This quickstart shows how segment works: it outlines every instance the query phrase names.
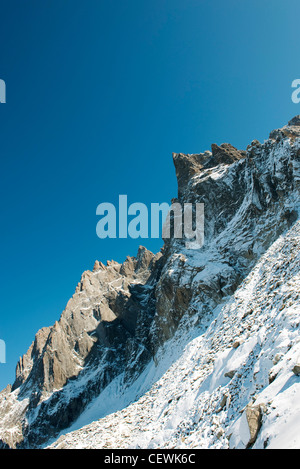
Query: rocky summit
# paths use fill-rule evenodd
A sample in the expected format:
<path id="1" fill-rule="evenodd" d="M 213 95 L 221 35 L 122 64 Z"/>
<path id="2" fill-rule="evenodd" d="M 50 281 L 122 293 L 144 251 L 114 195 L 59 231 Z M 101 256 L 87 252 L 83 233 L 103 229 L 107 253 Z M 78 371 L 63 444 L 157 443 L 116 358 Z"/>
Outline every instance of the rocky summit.
<path id="1" fill-rule="evenodd" d="M 227 143 L 213 144 L 210 150 L 197 154 L 173 153 L 180 203 L 205 203 L 205 242 L 201 249 L 188 249 L 183 239 L 165 239 L 161 252 L 155 255 L 142 246 L 135 257 L 129 257 L 122 263 L 96 261 L 92 269 L 83 273 L 74 293 L 57 322 L 38 331 L 29 349 L 17 363 L 15 382 L 0 393 L 0 448 L 251 448 L 300 447 L 300 437 L 295 423 L 300 417 L 299 345 L 300 305 L 299 239 L 300 173 L 300 117 L 296 116 L 283 127 L 273 131 L 263 143 L 255 140 L 243 151 Z"/>

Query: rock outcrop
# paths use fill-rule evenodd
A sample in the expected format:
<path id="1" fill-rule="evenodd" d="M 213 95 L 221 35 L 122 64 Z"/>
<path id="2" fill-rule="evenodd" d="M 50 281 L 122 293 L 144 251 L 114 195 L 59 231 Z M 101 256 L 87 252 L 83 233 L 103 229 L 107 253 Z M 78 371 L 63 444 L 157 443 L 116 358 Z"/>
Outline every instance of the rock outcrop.
<path id="1" fill-rule="evenodd" d="M 293 365 L 299 363 L 300 342 L 299 337 L 300 288 L 300 220 L 271 245 L 233 295 L 226 297 L 209 316 L 206 324 L 195 324 L 193 316 L 182 322 L 174 336 L 168 341 L 158 358 L 158 364 L 150 363 L 136 383 L 140 392 L 138 396 L 134 393 L 136 385 L 128 391 L 132 398 L 129 402 L 111 410 L 109 395 L 114 393 L 115 385 L 110 386 L 99 398 L 105 400 L 111 412 L 99 412 L 97 400 L 75 426 L 63 432 L 57 440 L 51 444 L 51 448 L 104 448 L 113 450 L 117 448 L 144 448 L 155 449 L 174 448 L 182 450 L 197 448 L 231 449 L 300 448 L 299 426 L 300 412 L 299 400 L 300 392 L 300 379 L 292 371 Z M 270 384 L 269 375 L 274 377 Z M 197 298 L 192 301 L 196 304 Z"/>
<path id="2" fill-rule="evenodd" d="M 154 255 L 144 247 L 140 247 L 136 258 L 127 258 L 123 264 L 112 261 L 105 266 L 96 261 L 93 271 L 84 272 L 73 296 L 69 301 L 59 320 L 51 327 L 40 329 L 26 354 L 20 358 L 16 368 L 16 378 L 10 392 L 1 395 L 0 418 L 5 419 L 9 412 L 10 421 L 4 425 L 8 431 L 1 434 L 1 439 L 12 447 L 21 446 L 34 447 L 70 424 L 78 417 L 89 401 L 103 390 L 107 384 L 119 374 L 124 373 L 124 380 L 129 382 L 137 376 L 152 356 L 149 338 L 149 327 L 155 311 L 154 287 L 161 268 L 161 254 Z M 31 417 L 32 421 L 29 428 L 26 421 Z"/>
<path id="3" fill-rule="evenodd" d="M 247 147 L 247 151 L 239 150 L 229 144 L 213 145 L 210 151 L 195 155 L 172 154 L 178 182 L 178 202 L 183 203 L 205 203 L 205 244 L 200 250 L 187 249 L 184 239 L 166 239 L 162 251 L 156 255 L 141 246 L 135 258 L 128 257 L 122 265 L 111 260 L 106 266 L 97 260 L 92 271 L 84 272 L 72 298 L 54 326 L 41 329 L 27 352 L 17 364 L 15 381 L 11 388 L 0 393 L 0 438 L 2 445 L 17 448 L 40 447 L 50 438 L 54 438 L 77 419 L 92 400 L 102 392 L 116 377 L 122 376 L 122 393 L 140 376 L 148 363 L 159 361 L 160 351 L 180 328 L 189 328 L 191 323 L 203 328 L 208 327 L 214 310 L 233 294 L 261 257 L 277 238 L 292 226 L 299 216 L 300 166 L 300 128 L 298 116 L 286 126 L 270 133 L 270 138 L 262 144 L 255 140 Z M 229 375 L 233 370 L 226 370 L 227 379 L 235 379 L 236 373 Z"/>

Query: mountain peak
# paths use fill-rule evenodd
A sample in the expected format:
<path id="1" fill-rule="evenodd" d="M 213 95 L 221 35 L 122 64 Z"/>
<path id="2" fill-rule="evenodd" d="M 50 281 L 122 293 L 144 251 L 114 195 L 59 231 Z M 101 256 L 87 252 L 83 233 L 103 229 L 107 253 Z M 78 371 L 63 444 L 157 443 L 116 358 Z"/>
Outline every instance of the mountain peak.
<path id="1" fill-rule="evenodd" d="M 288 126 L 300 126 L 300 115 L 298 115 L 296 116 L 288 122 Z"/>
<path id="2" fill-rule="evenodd" d="M 205 243 L 200 250 L 187 249 L 183 239 L 166 238 L 163 250 L 155 255 L 140 245 L 136 257 L 127 257 L 123 264 L 109 260 L 106 266 L 96 260 L 93 270 L 84 272 L 74 294 L 54 326 L 39 330 L 30 348 L 17 365 L 16 380 L 12 388 L 0 393 L 0 447 L 38 448 L 68 429 L 85 413 L 92 422 L 140 397 L 148 400 L 152 384 L 153 396 L 157 391 L 156 384 L 161 376 L 166 376 L 163 387 L 162 410 L 155 414 L 153 430 L 144 433 L 138 425 L 131 431 L 138 433 L 143 445 L 160 446 L 160 441 L 155 439 L 160 418 L 163 426 L 161 445 L 169 445 L 170 425 L 174 425 L 174 436 L 183 434 L 177 418 L 177 403 L 184 412 L 193 412 L 192 430 L 199 445 L 220 445 L 228 448 L 226 433 L 235 435 L 231 445 L 239 445 L 240 411 L 246 408 L 256 413 L 257 406 L 248 406 L 253 396 L 276 379 L 279 370 L 282 350 L 290 351 L 277 346 L 276 356 L 273 348 L 278 342 L 286 347 L 285 336 L 275 324 L 285 324 L 283 296 L 290 306 L 290 343 L 297 348 L 290 365 L 297 370 L 299 315 L 294 307 L 299 299 L 299 283 L 293 283 L 299 273 L 299 224 L 300 176 L 300 117 L 296 116 L 284 128 L 272 131 L 270 139 L 261 144 L 255 139 L 246 151 L 238 150 L 228 143 L 213 144 L 210 151 L 197 154 L 174 153 L 173 157 L 178 181 L 179 200 L 183 203 L 205 203 Z M 212 389 L 207 410 L 197 399 L 194 410 L 189 399 L 180 399 L 195 381 L 195 395 L 199 394 L 198 371 L 211 384 L 204 389 Z M 183 353 L 190 342 L 191 354 L 183 365 L 196 373 L 189 382 L 182 374 L 176 381 L 165 372 Z M 196 429 L 202 424 L 206 435 L 209 427 L 209 414 L 214 422 L 221 416 L 216 433 L 222 435 L 211 443 L 204 440 Z M 110 447 L 105 432 L 95 432 L 96 447 Z M 193 350 L 193 337 L 199 338 L 201 360 L 198 369 L 193 366 L 198 347 Z M 138 411 L 141 420 L 150 421 L 143 407 Z M 261 271 L 260 262 L 267 252 L 265 274 Z M 292 236 L 284 238 L 294 225 L 298 227 Z M 267 436 L 268 428 L 265 418 L 261 429 Z M 153 431 L 153 441 L 142 439 Z M 265 343 L 264 354 L 259 362 L 263 339 Z M 90 414 L 90 406 L 94 402 L 97 412 Z M 230 427 L 235 421 L 239 427 L 231 431 Z M 120 413 L 114 413 L 116 421 L 120 422 Z M 244 367 L 244 357 L 248 356 L 248 366 Z M 252 271 L 252 286 L 247 285 Z M 245 412 L 242 423 L 250 416 Z M 201 340 L 207 334 L 207 345 Z M 187 413 L 181 417 L 187 422 Z M 263 375 L 256 374 L 263 369 Z M 239 360 L 229 358 L 238 356 Z"/>

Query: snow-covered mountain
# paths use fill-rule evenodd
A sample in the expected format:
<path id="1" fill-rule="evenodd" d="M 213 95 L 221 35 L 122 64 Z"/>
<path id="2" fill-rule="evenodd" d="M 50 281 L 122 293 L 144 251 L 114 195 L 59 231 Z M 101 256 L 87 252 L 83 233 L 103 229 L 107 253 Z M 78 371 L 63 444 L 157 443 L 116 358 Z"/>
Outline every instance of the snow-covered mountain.
<path id="1" fill-rule="evenodd" d="M 88 425 L 81 427 L 88 421 L 105 415 L 104 402 L 109 394 L 118 401 L 120 390 L 120 382 L 117 378 L 105 392 L 95 399 L 73 426 L 79 429 L 60 437 L 51 447 L 58 448 L 163 448 L 244 448 L 253 443 L 255 448 L 300 447 L 299 423 L 300 419 L 300 376 L 300 339 L 299 335 L 300 313 L 300 286 L 299 263 L 300 222 L 277 240 L 262 257 L 234 294 L 212 312 L 209 323 L 193 329 L 193 334 L 182 327 L 166 344 L 157 366 L 153 362 L 148 365 L 137 382 L 131 387 L 130 392 L 133 403 L 117 411 L 111 406 L 112 413 Z M 178 357 L 170 367 L 170 350 Z M 182 334 L 187 344 L 182 350 Z M 110 397 L 107 405 L 112 405 Z M 161 374 L 161 379 L 154 379 Z M 140 398 L 134 401 L 139 393 Z"/>
<path id="2" fill-rule="evenodd" d="M 166 240 L 161 253 L 154 255 L 141 246 L 136 258 L 127 258 L 123 265 L 112 261 L 105 266 L 97 261 L 92 271 L 86 271 L 61 316 L 54 326 L 40 330 L 30 348 L 17 365 L 15 383 L 0 393 L 0 438 L 2 447 L 105 448 L 245 448 L 300 447 L 300 439 L 295 428 L 300 416 L 300 349 L 299 260 L 300 118 L 296 117 L 286 126 L 272 132 L 264 144 L 254 141 L 242 152 L 228 144 L 212 145 L 211 151 L 195 155 L 173 154 L 177 178 L 179 202 L 205 202 L 205 245 L 199 250 L 187 249 L 183 239 Z"/>

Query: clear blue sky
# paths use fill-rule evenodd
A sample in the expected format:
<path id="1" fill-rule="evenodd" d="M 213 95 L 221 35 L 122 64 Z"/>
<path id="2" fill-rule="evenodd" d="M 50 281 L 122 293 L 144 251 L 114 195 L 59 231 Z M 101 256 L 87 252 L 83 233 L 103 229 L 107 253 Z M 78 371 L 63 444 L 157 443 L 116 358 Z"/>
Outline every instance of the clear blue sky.
<path id="1" fill-rule="evenodd" d="M 0 365 L 0 388 L 13 381 L 16 361 L 27 349 L 39 327 L 51 325 L 58 319 L 84 270 L 92 269 L 95 259 L 123 261 L 127 255 L 135 255 L 140 243 L 157 252 L 163 244 L 158 240 L 100 240 L 96 235 L 96 206 L 102 202 L 117 202 L 119 194 L 128 194 L 128 202 L 168 202 L 178 194 L 171 152 L 196 153 L 210 148 L 211 143 L 229 142 L 243 150 L 255 138 L 263 141 L 272 129 L 283 125 L 293 116 L 300 113 L 300 106 L 291 102 L 291 82 L 300 76 L 299 18 L 300 14 L 299 0 L 226 0 L 86 0 L 2 0 L 0 15 L 0 76 L 7 84 L 7 103 L 0 105 L 1 213 L 1 289 L 0 338 L 6 341 L 8 363 Z"/>

